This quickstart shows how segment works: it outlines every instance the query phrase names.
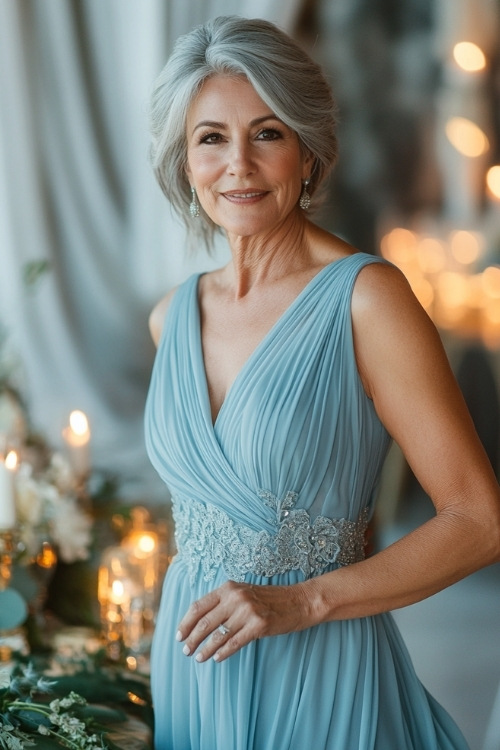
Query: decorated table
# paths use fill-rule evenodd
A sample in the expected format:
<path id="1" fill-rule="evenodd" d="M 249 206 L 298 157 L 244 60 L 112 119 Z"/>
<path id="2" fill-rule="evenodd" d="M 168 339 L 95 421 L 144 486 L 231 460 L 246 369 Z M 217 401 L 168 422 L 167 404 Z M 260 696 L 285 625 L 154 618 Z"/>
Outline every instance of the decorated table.
<path id="1" fill-rule="evenodd" d="M 90 654 L 86 649 L 77 651 L 67 646 L 46 656 L 15 657 L 0 667 L 0 746 L 15 750 L 26 747 L 48 748 L 108 748 L 112 750 L 148 750 L 152 745 L 153 716 L 149 690 L 148 675 L 135 673 L 123 666 L 110 664 L 102 649 Z M 76 629 L 73 638 L 68 630 L 65 637 L 83 643 L 81 629 Z M 98 642 L 96 637 L 87 632 L 84 636 L 87 643 Z"/>
<path id="2" fill-rule="evenodd" d="M 0 748 L 19 750 L 26 747 L 47 748 L 147 750 L 152 747 L 153 715 L 149 684 L 149 651 L 157 608 L 159 586 L 169 562 L 167 519 L 151 518 L 151 511 L 141 505 L 132 506 L 121 503 L 117 478 L 93 475 L 89 462 L 90 427 L 84 413 L 73 412 L 64 431 L 65 450 L 52 450 L 41 437 L 32 433 L 16 392 L 0 384 Z"/>

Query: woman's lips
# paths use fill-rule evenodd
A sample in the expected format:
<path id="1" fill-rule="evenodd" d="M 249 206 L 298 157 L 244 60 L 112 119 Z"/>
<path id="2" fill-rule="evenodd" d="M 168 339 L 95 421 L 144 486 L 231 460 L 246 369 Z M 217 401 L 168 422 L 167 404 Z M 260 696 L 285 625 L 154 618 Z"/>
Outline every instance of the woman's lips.
<path id="1" fill-rule="evenodd" d="M 258 202 L 264 198 L 268 193 L 268 191 L 256 190 L 252 190 L 231 191 L 222 193 L 220 194 L 229 201 L 235 203 L 245 204 Z"/>

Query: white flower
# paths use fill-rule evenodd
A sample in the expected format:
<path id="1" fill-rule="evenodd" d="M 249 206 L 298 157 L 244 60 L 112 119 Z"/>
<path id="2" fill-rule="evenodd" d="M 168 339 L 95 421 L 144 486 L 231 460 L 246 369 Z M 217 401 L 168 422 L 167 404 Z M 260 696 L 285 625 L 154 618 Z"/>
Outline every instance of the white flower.
<path id="1" fill-rule="evenodd" d="M 26 733 L 20 731 L 9 724 L 4 724 L 0 723 L 0 747 L 10 750 L 24 750 L 25 747 L 30 746 L 34 746 L 35 744 Z"/>
<path id="2" fill-rule="evenodd" d="M 19 524 L 20 536 L 29 557 L 38 553 L 42 540 L 54 543 L 62 560 L 69 563 L 87 558 L 91 539 L 92 519 L 79 507 L 77 498 L 72 494 L 74 483 L 71 471 L 62 457 L 55 454 L 48 470 L 41 477 L 34 473 L 31 466 L 25 463 L 21 464 L 17 475 L 16 488 L 16 505 Z"/>
<path id="3" fill-rule="evenodd" d="M 75 489 L 75 478 L 73 470 L 67 459 L 60 453 L 57 452 L 52 455 L 49 468 L 47 474 L 62 494 L 72 493 Z"/>
<path id="4" fill-rule="evenodd" d="M 18 519 L 21 524 L 26 523 L 32 526 L 36 526 L 41 523 L 43 514 L 43 497 L 40 486 L 31 475 L 31 467 L 25 464 L 21 464 L 16 480 L 16 507 Z"/>
<path id="5" fill-rule="evenodd" d="M 51 527 L 52 538 L 58 549 L 61 559 L 68 563 L 78 560 L 87 559 L 91 542 L 91 535 L 92 519 L 81 511 L 76 502 L 71 498 L 66 497 L 62 498 L 59 497 L 53 508 L 53 515 L 50 523 Z"/>

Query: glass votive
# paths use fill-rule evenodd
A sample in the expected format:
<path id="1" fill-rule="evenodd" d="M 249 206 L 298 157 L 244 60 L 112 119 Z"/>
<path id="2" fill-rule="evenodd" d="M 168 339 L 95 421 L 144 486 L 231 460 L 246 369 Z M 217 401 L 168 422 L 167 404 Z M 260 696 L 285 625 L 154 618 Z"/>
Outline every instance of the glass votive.
<path id="1" fill-rule="evenodd" d="M 142 566 L 126 547 L 118 546 L 104 550 L 99 568 L 98 589 L 98 596 L 100 607 L 101 627 L 109 658 L 122 661 L 128 653 L 144 653 L 150 646 L 150 636 L 146 633 L 145 620 L 146 604 Z"/>
<path id="2" fill-rule="evenodd" d="M 142 570 L 145 608 L 144 613 L 144 620 L 153 628 L 158 606 L 159 588 L 160 543 L 159 536 L 155 528 L 149 521 L 149 512 L 145 508 L 138 506 L 132 510 L 131 516 L 132 520 L 132 526 L 122 542 L 122 546 L 128 550 Z"/>

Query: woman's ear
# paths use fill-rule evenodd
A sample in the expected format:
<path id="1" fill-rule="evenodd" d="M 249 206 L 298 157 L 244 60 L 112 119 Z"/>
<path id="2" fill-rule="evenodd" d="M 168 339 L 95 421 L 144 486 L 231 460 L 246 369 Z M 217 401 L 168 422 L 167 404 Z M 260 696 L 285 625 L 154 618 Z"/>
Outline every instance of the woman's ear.
<path id="1" fill-rule="evenodd" d="M 306 151 L 304 155 L 303 162 L 303 166 L 302 177 L 305 181 L 305 179 L 310 179 L 313 171 L 314 171 L 315 156 L 310 151 Z"/>

